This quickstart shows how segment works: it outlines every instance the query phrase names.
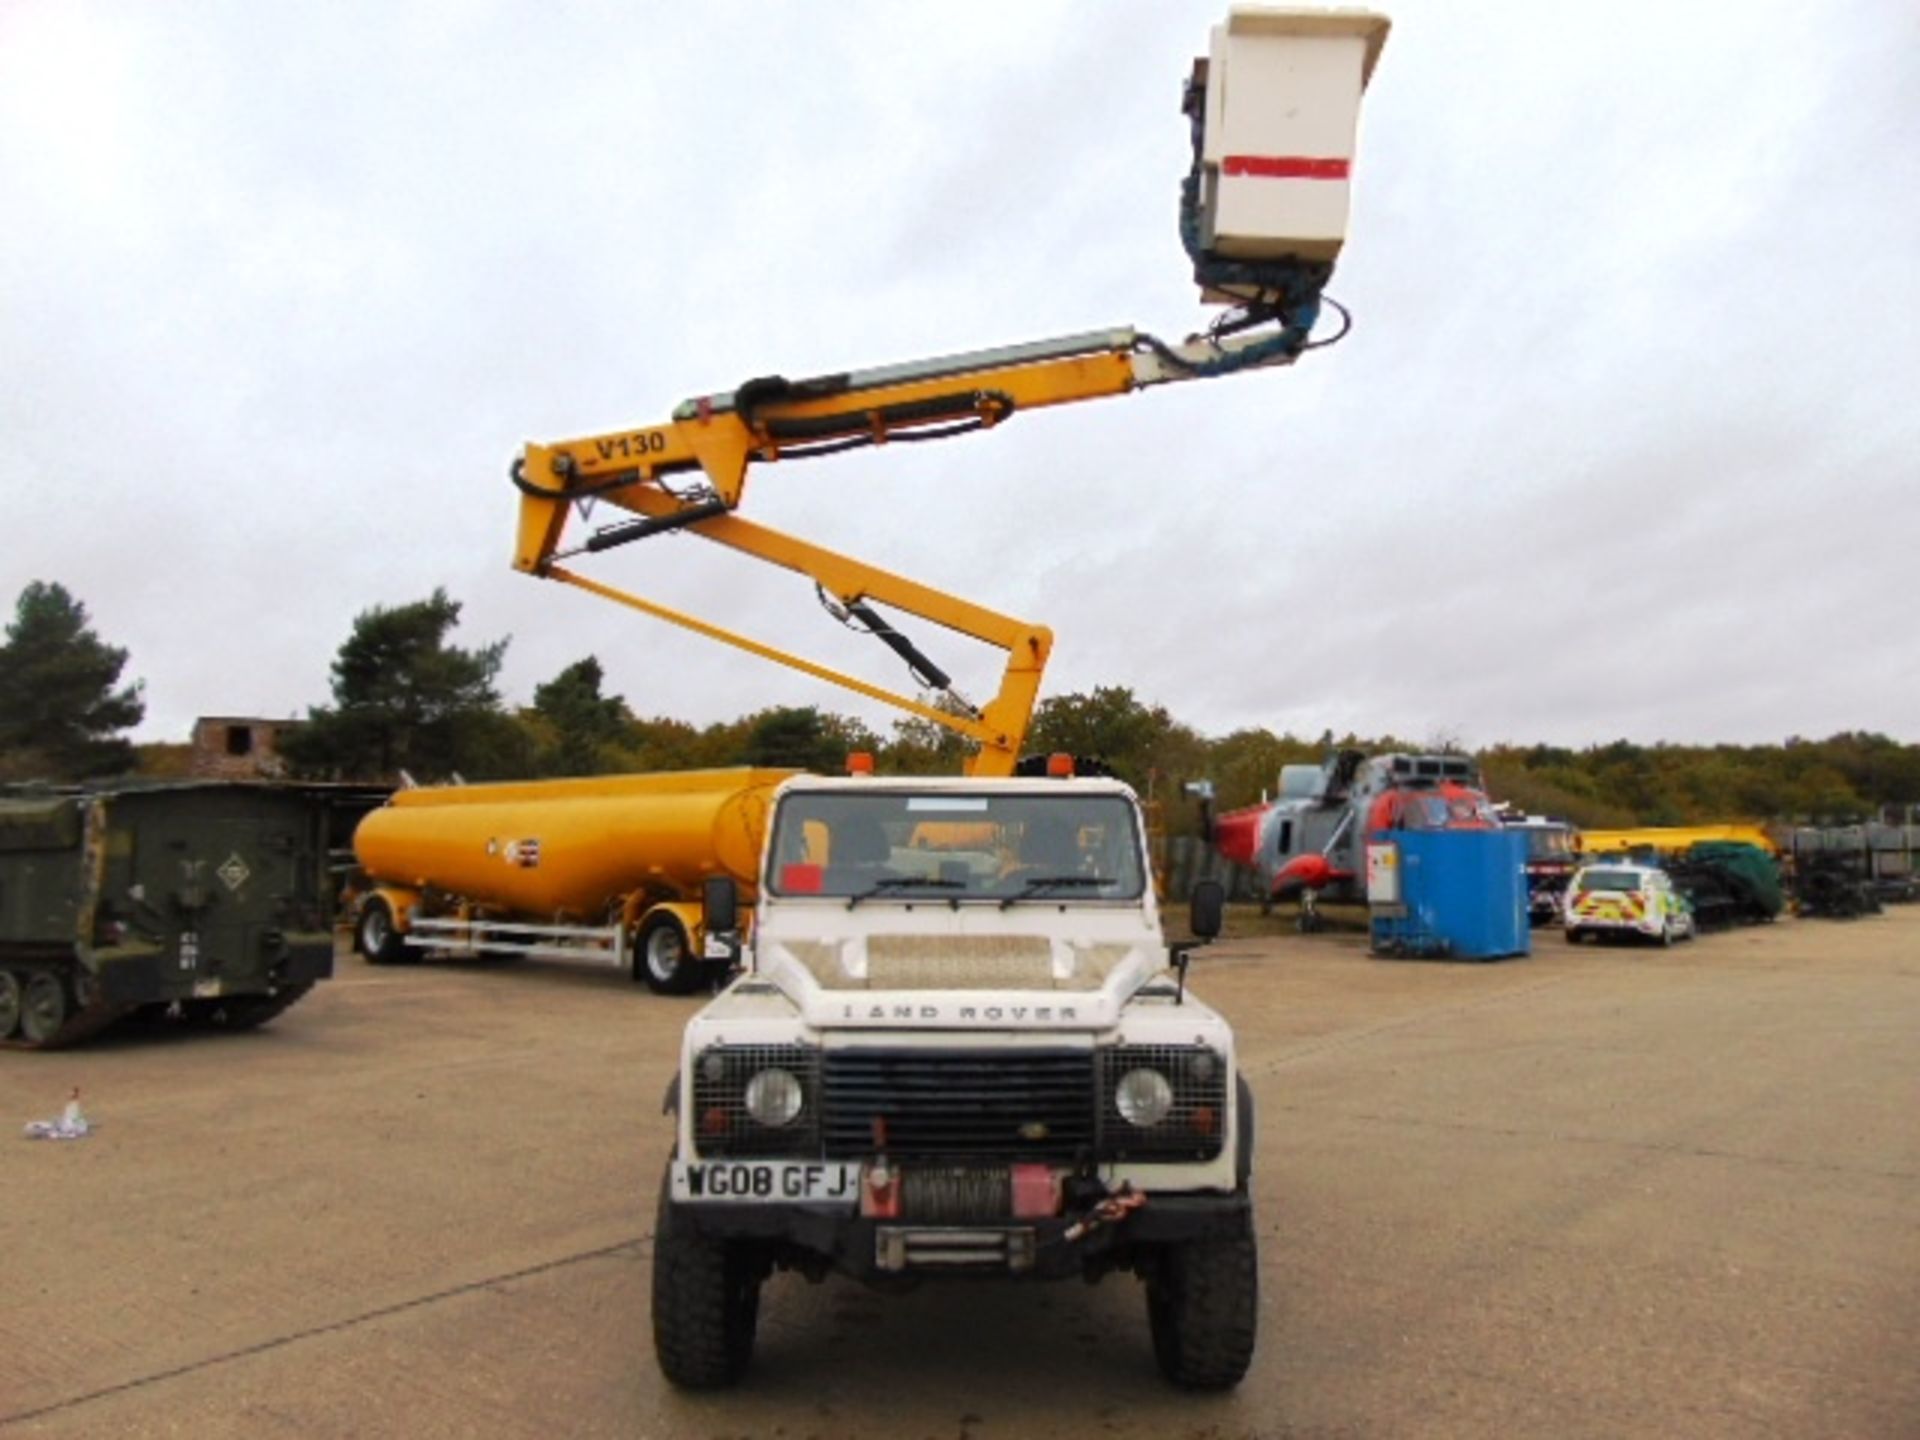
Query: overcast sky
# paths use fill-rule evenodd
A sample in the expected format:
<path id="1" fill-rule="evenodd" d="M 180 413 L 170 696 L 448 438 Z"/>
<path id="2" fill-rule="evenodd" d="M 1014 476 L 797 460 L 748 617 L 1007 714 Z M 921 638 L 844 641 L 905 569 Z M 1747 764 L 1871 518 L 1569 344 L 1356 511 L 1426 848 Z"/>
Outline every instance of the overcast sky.
<path id="1" fill-rule="evenodd" d="M 1187 159 L 1179 86 L 1226 3 L 400 4 L 0 0 L 0 605 L 35 578 L 65 583 L 147 684 L 143 739 L 184 739 L 196 714 L 295 715 L 328 698 L 328 664 L 359 610 L 447 591 L 463 603 L 462 644 L 512 635 L 502 682 L 517 704 L 568 662 L 593 653 L 636 711 L 707 722 L 775 704 L 814 704 L 887 724 L 885 709 L 510 567 L 518 446 L 664 421 L 676 401 L 770 372 L 801 376 L 1128 323 L 1177 339 L 1205 321 L 1176 232 L 1177 187 Z M 1055 629 L 1046 695 L 1120 683 L 1211 734 L 1243 726 L 1582 744 L 1613 739 L 1757 742 L 1864 727 L 1920 741 L 1915 580 L 1920 541 L 1920 9 L 1909 0 L 1403 2 L 1364 108 L 1352 234 L 1332 289 L 1358 316 L 1353 336 L 1295 366 L 1020 416 L 989 435 L 754 470 L 741 512 Z M 804 582 L 681 535 L 599 556 L 589 572 L 891 687 L 909 684 L 890 654 L 831 623 Z M 976 699 L 998 684 L 993 652 L 902 621 Z"/>

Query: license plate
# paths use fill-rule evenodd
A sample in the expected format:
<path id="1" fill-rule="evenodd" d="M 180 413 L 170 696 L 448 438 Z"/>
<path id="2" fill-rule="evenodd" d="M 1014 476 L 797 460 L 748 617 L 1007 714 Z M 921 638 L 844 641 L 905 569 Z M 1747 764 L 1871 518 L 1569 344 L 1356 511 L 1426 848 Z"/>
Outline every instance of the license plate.
<path id="1" fill-rule="evenodd" d="M 859 1193 L 860 1164 L 841 1162 L 757 1162 L 716 1160 L 703 1162 L 676 1161 L 671 1165 L 671 1198 L 680 1203 L 726 1202 L 731 1203 L 854 1203 Z"/>
<path id="2" fill-rule="evenodd" d="M 222 983 L 217 979 L 195 981 L 192 988 L 192 992 L 195 998 L 219 998 L 222 993 Z"/>

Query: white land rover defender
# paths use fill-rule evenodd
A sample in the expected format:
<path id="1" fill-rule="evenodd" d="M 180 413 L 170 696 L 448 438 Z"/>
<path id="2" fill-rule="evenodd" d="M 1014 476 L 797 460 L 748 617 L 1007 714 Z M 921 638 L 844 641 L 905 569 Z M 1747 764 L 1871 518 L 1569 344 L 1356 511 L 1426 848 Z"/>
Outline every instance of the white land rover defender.
<path id="1" fill-rule="evenodd" d="M 689 1022 L 668 1107 L 677 1114 L 677 1146 L 658 1201 L 652 1308 L 657 1360 L 672 1383 L 704 1389 L 736 1382 L 751 1359 L 761 1282 L 786 1268 L 818 1281 L 834 1270 L 874 1283 L 954 1274 L 1055 1278 L 1132 1271 L 1145 1282 L 1153 1349 L 1167 1378 L 1189 1388 L 1227 1388 L 1241 1380 L 1253 1356 L 1257 1313 L 1257 1257 L 1250 1196 L 1252 1106 L 1225 1020 L 1184 990 L 1187 945 L 1166 945 L 1148 872 L 1140 810 L 1130 789 L 1113 779 L 796 778 L 779 790 L 765 848 L 750 954 L 743 973 Z M 1208 884 L 1194 902 L 1193 932 L 1205 940 L 1219 931 L 1220 887 Z M 709 882 L 709 924 L 730 929 L 731 881 Z"/>

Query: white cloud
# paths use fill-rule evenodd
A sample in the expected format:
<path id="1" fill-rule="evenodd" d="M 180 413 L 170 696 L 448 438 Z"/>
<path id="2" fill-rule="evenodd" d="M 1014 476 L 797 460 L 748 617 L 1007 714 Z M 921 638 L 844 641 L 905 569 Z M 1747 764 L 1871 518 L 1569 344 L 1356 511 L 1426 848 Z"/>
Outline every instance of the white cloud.
<path id="1" fill-rule="evenodd" d="M 181 736 L 196 713 L 290 713 L 325 698 L 327 664 L 357 610 L 450 588 L 473 643 L 511 632 L 507 684 L 515 698 L 589 651 L 638 709 L 706 721 L 781 702 L 885 714 L 833 690 L 507 568 L 515 505 L 504 472 L 518 444 L 661 419 L 680 398 L 773 371 L 799 375 L 1131 322 L 1175 335 L 1199 322 L 1172 214 L 1186 147 L 1178 87 L 1220 4 L 622 7 L 118 4 L 0 8 L 0 474 L 14 537 L 0 556 L 0 598 L 38 577 L 68 584 L 149 684 L 148 736 Z M 1335 288 L 1359 313 L 1355 336 L 1297 368 L 1021 417 L 993 435 L 756 472 L 744 512 L 1056 629 L 1049 692 L 1125 683 L 1195 724 L 1525 739 L 1762 739 L 1864 726 L 1919 739 L 1920 699 L 1900 590 L 1920 512 L 1910 481 L 1917 363 L 1899 320 L 1919 302 L 1920 190 L 1909 183 L 1920 111 L 1904 72 L 1920 20 L 1905 4 L 1522 5 L 1406 4 L 1368 100 L 1354 236 Z M 894 661 L 821 617 L 805 585 L 680 537 L 609 554 L 596 574 L 893 686 Z M 976 693 L 993 688 L 993 656 L 914 631 Z"/>

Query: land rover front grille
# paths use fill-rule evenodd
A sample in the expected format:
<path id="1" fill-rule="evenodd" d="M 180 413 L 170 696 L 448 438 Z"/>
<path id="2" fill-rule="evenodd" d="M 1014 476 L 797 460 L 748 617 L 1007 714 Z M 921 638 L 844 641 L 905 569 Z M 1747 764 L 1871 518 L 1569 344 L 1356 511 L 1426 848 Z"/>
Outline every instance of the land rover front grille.
<path id="1" fill-rule="evenodd" d="M 951 1051 L 861 1047 L 826 1051 L 822 1068 L 822 1141 L 827 1157 L 852 1158 L 883 1150 L 897 1159 L 979 1157 L 1001 1162 L 1070 1160 L 1094 1144 L 1097 1108 L 1094 1059 L 1091 1051 L 1071 1049 L 1010 1049 Z"/>

